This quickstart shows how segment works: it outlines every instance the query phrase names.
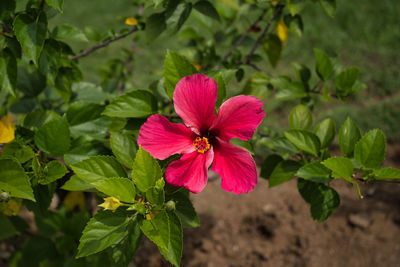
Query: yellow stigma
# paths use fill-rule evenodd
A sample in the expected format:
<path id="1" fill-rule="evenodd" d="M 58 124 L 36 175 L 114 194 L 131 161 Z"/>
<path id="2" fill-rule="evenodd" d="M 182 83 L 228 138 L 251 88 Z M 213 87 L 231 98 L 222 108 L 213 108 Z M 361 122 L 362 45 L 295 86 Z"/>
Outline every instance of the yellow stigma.
<path id="1" fill-rule="evenodd" d="M 207 138 L 205 137 L 198 137 L 194 140 L 193 145 L 196 151 L 203 154 L 210 149 L 210 145 Z"/>

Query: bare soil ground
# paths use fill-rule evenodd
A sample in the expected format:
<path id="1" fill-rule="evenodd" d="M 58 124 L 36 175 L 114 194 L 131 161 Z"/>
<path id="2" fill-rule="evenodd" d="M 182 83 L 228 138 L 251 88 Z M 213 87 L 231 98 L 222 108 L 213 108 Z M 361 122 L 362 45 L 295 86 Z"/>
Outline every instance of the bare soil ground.
<path id="1" fill-rule="evenodd" d="M 220 188 L 219 178 L 209 182 L 205 190 L 199 194 L 193 196 L 194 205 L 200 217 L 201 227 L 196 229 L 184 229 L 184 246 L 182 266 L 202 267 L 239 266 L 308 266 L 312 267 L 327 266 L 350 266 L 354 267 L 383 266 L 400 266 L 400 184 L 368 184 L 361 187 L 365 199 L 359 199 L 355 188 L 338 179 L 331 184 L 341 196 L 341 207 L 325 223 L 319 223 L 312 220 L 308 206 L 298 193 L 295 180 L 269 190 L 267 181 L 261 179 L 253 192 L 239 196 L 226 192 Z M 149 240 L 145 240 L 136 255 L 133 266 L 170 266 L 161 256 L 154 245 Z M 388 152 L 388 165 L 400 167 L 400 145 L 394 145 Z"/>

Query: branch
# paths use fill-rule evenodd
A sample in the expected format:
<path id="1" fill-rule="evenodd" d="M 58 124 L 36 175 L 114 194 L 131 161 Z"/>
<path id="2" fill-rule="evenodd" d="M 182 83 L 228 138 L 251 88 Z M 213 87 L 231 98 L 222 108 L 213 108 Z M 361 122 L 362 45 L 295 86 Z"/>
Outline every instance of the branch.
<path id="1" fill-rule="evenodd" d="M 10 38 L 11 40 L 12 36 L 10 36 L 5 32 L 0 32 L 0 35 L 4 36 L 6 38 Z"/>
<path id="2" fill-rule="evenodd" d="M 70 61 L 74 61 L 82 57 L 84 57 L 90 54 L 99 49 L 107 46 L 111 43 L 124 38 L 128 36 L 137 31 L 138 31 L 138 29 L 135 25 L 130 31 L 126 33 L 115 37 L 111 39 L 107 40 L 102 43 L 96 45 L 74 56 L 70 58 Z"/>
<path id="3" fill-rule="evenodd" d="M 12 29 L 5 25 L 0 23 L 0 27 L 2 28 L 4 32 L 11 33 L 12 31 Z"/>
<path id="4" fill-rule="evenodd" d="M 223 56 L 222 62 L 226 61 L 226 60 L 232 53 L 245 39 L 250 33 L 253 29 L 262 19 L 266 13 L 268 9 L 266 7 L 262 12 L 260 16 L 254 22 L 242 35 L 235 43 L 224 57 Z"/>
<path id="5" fill-rule="evenodd" d="M 252 48 L 246 59 L 246 64 L 249 65 L 256 50 L 259 46 L 260 45 L 260 41 L 264 38 L 270 27 L 273 21 L 277 19 L 280 15 L 282 12 L 285 5 L 279 5 L 276 9 L 276 10 L 273 16 L 268 22 L 265 27 L 262 33 Z"/>

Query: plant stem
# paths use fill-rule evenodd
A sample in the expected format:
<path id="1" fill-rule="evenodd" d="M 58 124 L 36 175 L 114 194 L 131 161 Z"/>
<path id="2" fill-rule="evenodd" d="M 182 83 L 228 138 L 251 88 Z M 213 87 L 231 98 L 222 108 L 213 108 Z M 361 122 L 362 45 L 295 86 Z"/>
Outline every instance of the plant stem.
<path id="1" fill-rule="evenodd" d="M 70 61 L 74 61 L 78 59 L 86 56 L 94 52 L 99 49 L 107 46 L 111 43 L 124 38 L 128 36 L 137 31 L 138 31 L 138 28 L 135 26 L 128 32 L 124 34 L 120 35 L 117 36 L 111 39 L 107 40 L 102 43 L 96 45 L 74 56 L 70 58 Z"/>
<path id="2" fill-rule="evenodd" d="M 264 29 L 262 33 L 259 37 L 255 44 L 253 46 L 251 50 L 246 59 L 246 64 L 251 66 L 250 63 L 251 65 L 252 58 L 257 48 L 259 47 L 260 43 L 267 33 L 273 21 L 274 21 L 279 17 L 282 12 L 285 5 L 278 5 L 274 13 L 273 17 L 269 20 Z"/>

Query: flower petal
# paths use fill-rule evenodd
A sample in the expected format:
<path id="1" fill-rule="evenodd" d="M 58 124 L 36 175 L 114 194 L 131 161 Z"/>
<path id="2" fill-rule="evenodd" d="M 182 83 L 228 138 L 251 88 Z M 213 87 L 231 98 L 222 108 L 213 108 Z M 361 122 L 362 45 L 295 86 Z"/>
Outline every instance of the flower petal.
<path id="1" fill-rule="evenodd" d="M 141 127 L 139 132 L 138 143 L 141 146 L 154 157 L 161 160 L 165 159 L 174 154 L 181 153 L 190 153 L 194 151 L 193 142 L 195 135 L 190 129 L 181 124 L 171 123 L 164 117 L 158 114 L 156 114 L 149 117 L 145 123 Z"/>
<path id="2" fill-rule="evenodd" d="M 230 143 L 217 138 L 217 142 L 214 147 L 214 159 L 212 169 L 214 171 L 220 175 L 222 180 L 221 187 L 225 190 L 236 194 L 245 193 L 254 189 L 258 179 L 255 161 L 254 160 L 248 151 L 240 147 L 235 146 Z"/>
<path id="3" fill-rule="evenodd" d="M 193 193 L 198 193 L 203 190 L 207 183 L 207 178 L 208 168 L 211 164 L 213 159 L 213 150 L 212 147 L 209 151 L 203 154 L 196 151 L 192 153 L 183 155 L 179 160 L 174 161 L 170 163 L 166 170 L 165 176 L 168 183 L 175 186 L 183 186 Z"/>
<path id="4" fill-rule="evenodd" d="M 198 134 L 200 135 L 208 130 L 213 123 L 215 118 L 215 105 L 217 98 L 217 83 L 212 78 L 208 78 L 206 75 L 200 74 L 195 74 L 183 78 L 179 81 L 174 92 L 173 100 L 176 113 L 181 117 L 186 125 L 194 130 Z"/>
<path id="5" fill-rule="evenodd" d="M 242 140 L 249 140 L 253 135 L 256 129 L 262 121 L 265 116 L 265 112 L 262 108 L 264 103 L 254 96 L 248 96 L 240 95 L 231 98 L 224 102 L 219 109 L 219 112 L 213 125 L 209 130 L 219 137 L 226 141 L 236 137 Z"/>

